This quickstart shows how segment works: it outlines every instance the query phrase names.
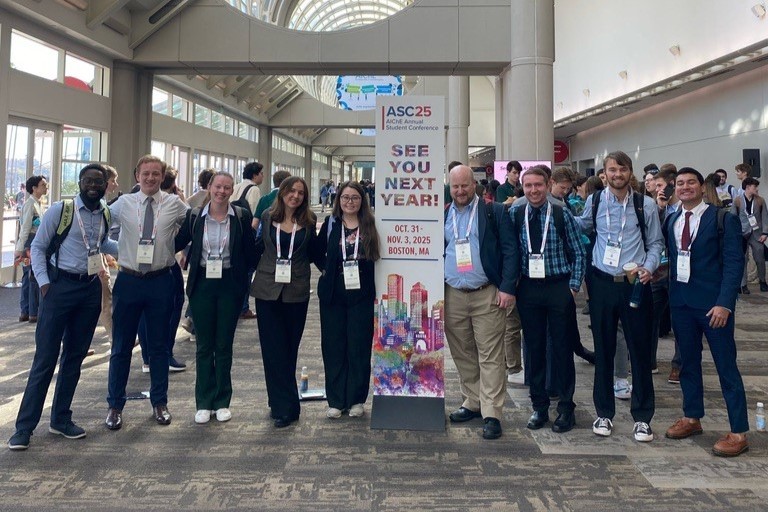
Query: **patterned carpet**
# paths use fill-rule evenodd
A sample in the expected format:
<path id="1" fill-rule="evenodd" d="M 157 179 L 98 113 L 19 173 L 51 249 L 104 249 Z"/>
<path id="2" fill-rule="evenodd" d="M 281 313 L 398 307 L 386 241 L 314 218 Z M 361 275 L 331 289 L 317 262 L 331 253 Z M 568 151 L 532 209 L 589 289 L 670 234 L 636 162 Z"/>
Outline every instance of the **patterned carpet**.
<path id="1" fill-rule="evenodd" d="M 327 420 L 324 402 L 303 403 L 301 419 L 295 426 L 277 431 L 269 420 L 255 319 L 240 323 L 235 345 L 233 419 L 228 423 L 194 424 L 194 346 L 180 330 L 176 354 L 190 366 L 186 372 L 171 375 L 169 407 L 174 416 L 172 425 L 161 428 L 151 419 L 148 400 L 130 401 L 124 411 L 124 428 L 114 433 L 103 427 L 109 345 L 99 329 L 93 344 L 97 354 L 87 359 L 73 406 L 76 422 L 88 431 L 87 439 L 70 441 L 47 433 L 48 407 L 26 453 L 0 449 L 0 510 L 268 510 L 359 511 L 399 510 L 504 511 L 585 510 L 594 511 L 687 509 L 701 511 L 767 510 L 768 494 L 768 438 L 765 433 L 750 433 L 750 452 L 732 461 L 711 456 L 711 445 L 729 426 L 712 361 L 705 353 L 705 435 L 676 442 L 663 438 L 664 429 L 681 413 L 680 387 L 666 383 L 672 349 L 671 338 L 660 340 L 658 375 L 654 376 L 657 400 L 654 443 L 642 444 L 632 441 L 628 402 L 617 402 L 614 436 L 602 439 L 590 433 L 594 410 L 591 404 L 592 367 L 577 359 L 577 429 L 560 436 L 546 429 L 533 432 L 524 427 L 531 409 L 526 388 L 509 387 L 501 440 L 483 441 L 480 420 L 446 427 L 445 433 L 369 430 L 369 418 Z M 33 325 L 16 323 L 18 290 L 0 289 L 0 431 L 4 441 L 10 436 L 34 350 Z M 767 338 L 768 294 L 753 293 L 738 305 L 737 328 L 740 366 L 748 393 L 751 426 L 756 400 L 768 400 Z M 310 369 L 310 386 L 322 386 L 318 306 L 314 295 L 298 363 Z M 450 360 L 446 362 L 446 413 L 460 405 L 456 368 Z M 138 353 L 134 358 L 128 391 L 148 390 L 149 376 L 141 373 Z M 584 341 L 591 346 L 586 316 L 579 316 Z"/>

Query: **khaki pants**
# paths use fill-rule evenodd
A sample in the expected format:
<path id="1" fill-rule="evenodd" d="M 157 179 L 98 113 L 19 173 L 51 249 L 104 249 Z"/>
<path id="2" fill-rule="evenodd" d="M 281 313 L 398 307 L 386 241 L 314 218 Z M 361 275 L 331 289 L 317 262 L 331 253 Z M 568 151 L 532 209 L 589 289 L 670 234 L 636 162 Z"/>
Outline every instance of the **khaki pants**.
<path id="1" fill-rule="evenodd" d="M 521 323 L 519 313 L 516 306 L 512 306 L 506 310 L 506 325 L 504 337 L 504 349 L 507 371 L 511 374 L 520 372 L 522 370 L 521 351 L 521 342 L 522 338 L 521 331 Z"/>
<path id="2" fill-rule="evenodd" d="M 496 304 L 497 287 L 491 285 L 475 292 L 464 292 L 445 285 L 445 334 L 452 357 L 457 367 L 460 379 L 461 392 L 464 399 L 462 406 L 473 411 L 481 410 L 483 418 L 491 417 L 501 420 L 506 388 L 504 341 L 506 310 L 499 308 Z"/>

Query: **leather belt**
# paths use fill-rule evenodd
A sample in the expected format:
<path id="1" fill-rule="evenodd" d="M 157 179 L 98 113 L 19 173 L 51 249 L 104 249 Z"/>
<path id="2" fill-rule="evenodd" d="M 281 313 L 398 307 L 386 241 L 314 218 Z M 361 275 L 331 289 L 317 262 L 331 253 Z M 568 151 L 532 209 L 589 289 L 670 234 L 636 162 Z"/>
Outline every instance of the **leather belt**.
<path id="1" fill-rule="evenodd" d="M 623 283 L 627 282 L 625 274 L 623 273 L 619 275 L 614 275 L 604 272 L 593 266 L 589 271 L 592 272 L 592 275 L 606 281 L 611 281 L 615 283 Z"/>
<path id="2" fill-rule="evenodd" d="M 549 283 L 565 281 L 570 279 L 571 274 L 558 274 L 560 275 L 548 276 L 541 278 L 532 278 L 528 276 L 523 275 L 522 277 L 529 280 L 536 282 L 540 282 Z"/>
<path id="3" fill-rule="evenodd" d="M 120 267 L 120 272 L 124 273 L 131 276 L 142 279 L 150 279 L 164 274 L 170 272 L 170 267 L 165 267 L 165 268 L 145 273 L 138 272 L 134 270 L 124 267 Z"/>
<path id="4" fill-rule="evenodd" d="M 453 289 L 464 293 L 471 293 L 479 291 L 491 286 L 491 283 L 486 283 L 477 288 L 472 289 L 462 288 L 455 288 Z"/>
<path id="5" fill-rule="evenodd" d="M 87 282 L 92 280 L 97 277 L 96 275 L 82 274 L 74 273 L 66 271 L 62 269 L 58 269 L 58 277 L 63 277 L 70 280 L 83 282 Z"/>

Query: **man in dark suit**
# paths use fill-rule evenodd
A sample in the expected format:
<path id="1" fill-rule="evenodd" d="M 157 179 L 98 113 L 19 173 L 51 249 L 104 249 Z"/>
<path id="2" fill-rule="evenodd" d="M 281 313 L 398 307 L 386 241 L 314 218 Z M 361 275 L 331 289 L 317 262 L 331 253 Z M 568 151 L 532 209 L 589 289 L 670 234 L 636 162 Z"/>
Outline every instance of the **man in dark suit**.
<path id="1" fill-rule="evenodd" d="M 719 378 L 729 417 L 731 432 L 721 438 L 712 448 L 715 455 L 728 457 L 737 456 L 748 449 L 746 434 L 748 430 L 748 420 L 744 387 L 736 362 L 736 347 L 734 337 L 734 316 L 736 300 L 744 265 L 741 255 L 741 229 L 737 218 L 703 202 L 703 176 L 693 168 L 679 169 L 676 181 L 676 194 L 682 202 L 682 208 L 665 220 L 664 231 L 670 265 L 670 303 L 673 327 L 680 347 L 681 363 L 680 381 L 683 394 L 683 418 L 678 419 L 666 432 L 666 438 L 681 439 L 702 433 L 700 420 L 704 415 L 702 366 L 702 336 L 706 335 Z"/>
<path id="2" fill-rule="evenodd" d="M 480 417 L 484 418 L 483 438 L 495 439 L 501 436 L 502 430 L 500 422 L 506 389 L 506 369 L 504 347 L 506 309 L 514 304 L 514 296 L 518 255 L 511 228 L 511 221 L 500 203 L 486 204 L 475 192 L 472 170 L 464 165 L 451 169 L 449 176 L 450 191 L 452 202 L 445 212 L 445 332 L 450 351 L 459 372 L 461 391 L 464 399 L 461 407 L 449 415 L 452 422 L 462 422 Z"/>

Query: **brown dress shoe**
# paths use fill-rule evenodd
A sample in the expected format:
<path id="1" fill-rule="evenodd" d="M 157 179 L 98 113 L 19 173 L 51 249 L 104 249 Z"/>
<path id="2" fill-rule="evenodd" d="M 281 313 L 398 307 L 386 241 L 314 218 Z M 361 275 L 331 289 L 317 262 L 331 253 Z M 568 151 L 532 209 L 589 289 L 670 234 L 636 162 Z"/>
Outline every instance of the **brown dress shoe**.
<path id="1" fill-rule="evenodd" d="M 30 316 L 28 322 L 33 324 L 37 322 L 37 316 Z"/>
<path id="2" fill-rule="evenodd" d="M 668 383 L 673 384 L 679 384 L 680 382 L 680 369 L 678 368 L 672 368 L 668 377 Z"/>
<path id="3" fill-rule="evenodd" d="M 19 322 L 28 322 L 29 320 L 29 315 L 24 314 L 19 316 Z"/>
<path id="4" fill-rule="evenodd" d="M 166 405 L 158 405 L 153 408 L 153 415 L 158 424 L 163 425 L 170 425 L 172 417 Z"/>
<path id="5" fill-rule="evenodd" d="M 122 420 L 121 411 L 114 408 L 110 408 L 105 422 L 106 427 L 111 430 L 117 430 L 121 428 L 122 424 Z"/>
<path id="6" fill-rule="evenodd" d="M 702 434 L 703 430 L 699 420 L 691 421 L 686 418 L 677 419 L 674 424 L 667 429 L 665 436 L 670 439 L 683 439 L 695 435 Z"/>
<path id="7" fill-rule="evenodd" d="M 249 309 L 244 312 L 240 314 L 240 318 L 243 319 L 253 319 L 257 317 L 256 313 Z"/>
<path id="8" fill-rule="evenodd" d="M 746 437 L 745 435 L 743 439 L 739 439 L 736 434 L 728 433 L 716 442 L 713 448 L 713 453 L 718 456 L 725 457 L 735 457 L 748 450 L 748 445 Z"/>

